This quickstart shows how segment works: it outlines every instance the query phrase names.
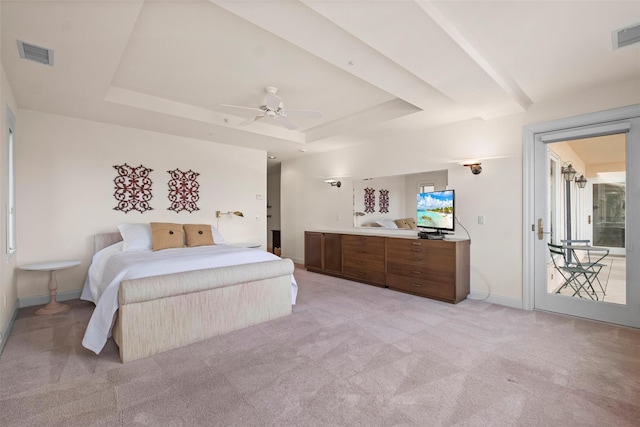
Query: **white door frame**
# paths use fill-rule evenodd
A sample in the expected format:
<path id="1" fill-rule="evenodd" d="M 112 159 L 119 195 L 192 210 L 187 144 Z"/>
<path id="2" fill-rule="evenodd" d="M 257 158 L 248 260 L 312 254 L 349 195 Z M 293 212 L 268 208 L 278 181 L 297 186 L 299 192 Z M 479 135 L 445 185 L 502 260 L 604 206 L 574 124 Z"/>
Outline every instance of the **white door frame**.
<path id="1" fill-rule="evenodd" d="M 620 132 L 620 126 L 617 122 L 633 119 L 640 117 L 640 104 L 630 106 L 527 126 L 523 130 L 523 308 L 530 310 L 535 308 L 535 275 L 534 256 L 537 237 L 536 221 L 538 216 L 535 211 L 535 157 L 536 139 L 547 133 L 553 133 L 552 139 L 546 139 L 547 142 L 575 139 L 576 135 L 583 134 L 586 128 L 597 127 L 600 135 Z M 633 235 L 627 235 L 627 256 L 637 258 L 639 249 L 632 246 L 631 241 L 640 241 L 640 237 L 637 226 Z M 640 217 L 640 210 L 638 202 L 627 204 L 627 218 Z M 636 182 L 627 182 L 629 199 L 640 196 L 640 185 Z M 640 327 L 640 314 L 636 314 L 632 323 Z M 627 141 L 627 153 L 631 144 L 639 145 L 640 141 Z M 599 136 L 594 133 L 589 136 Z M 633 150 L 639 149 L 634 145 Z M 633 170 L 633 167 L 627 169 Z"/>

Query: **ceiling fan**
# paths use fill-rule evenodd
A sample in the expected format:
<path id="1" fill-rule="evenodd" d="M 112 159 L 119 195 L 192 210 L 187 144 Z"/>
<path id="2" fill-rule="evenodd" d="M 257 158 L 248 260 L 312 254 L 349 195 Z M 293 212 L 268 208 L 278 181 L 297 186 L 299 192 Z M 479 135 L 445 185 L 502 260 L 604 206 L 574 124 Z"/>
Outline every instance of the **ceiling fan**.
<path id="1" fill-rule="evenodd" d="M 292 116 L 292 117 L 315 118 L 321 118 L 323 114 L 319 111 L 293 109 L 285 109 L 281 98 L 276 95 L 277 88 L 270 86 L 265 88 L 266 97 L 263 102 L 259 107 L 249 107 L 225 104 L 221 104 L 222 106 L 236 108 L 252 110 L 260 113 L 240 123 L 239 125 L 247 125 L 264 117 L 268 117 L 272 118 L 281 125 L 290 130 L 295 130 L 298 126 L 287 117 Z"/>

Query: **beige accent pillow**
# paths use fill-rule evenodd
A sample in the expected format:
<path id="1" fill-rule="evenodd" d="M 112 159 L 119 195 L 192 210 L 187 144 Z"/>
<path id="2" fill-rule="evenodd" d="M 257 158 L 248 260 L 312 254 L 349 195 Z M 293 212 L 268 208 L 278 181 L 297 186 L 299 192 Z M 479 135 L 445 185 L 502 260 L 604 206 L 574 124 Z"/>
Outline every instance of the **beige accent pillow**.
<path id="1" fill-rule="evenodd" d="M 396 222 L 395 223 L 399 229 L 409 229 L 411 228 L 406 219 L 398 219 L 394 221 Z"/>
<path id="2" fill-rule="evenodd" d="M 186 243 L 187 247 L 191 247 L 213 245 L 215 245 L 212 233 L 211 225 L 203 224 L 184 224 L 183 226 L 186 236 Z"/>
<path id="3" fill-rule="evenodd" d="M 155 251 L 171 248 L 180 248 L 184 247 L 184 232 L 182 224 L 168 223 L 158 223 L 150 222 L 152 237 L 152 250 Z"/>
<path id="4" fill-rule="evenodd" d="M 416 222 L 414 218 L 409 217 L 404 219 L 408 225 L 410 229 L 415 230 L 419 229 L 418 228 Z"/>

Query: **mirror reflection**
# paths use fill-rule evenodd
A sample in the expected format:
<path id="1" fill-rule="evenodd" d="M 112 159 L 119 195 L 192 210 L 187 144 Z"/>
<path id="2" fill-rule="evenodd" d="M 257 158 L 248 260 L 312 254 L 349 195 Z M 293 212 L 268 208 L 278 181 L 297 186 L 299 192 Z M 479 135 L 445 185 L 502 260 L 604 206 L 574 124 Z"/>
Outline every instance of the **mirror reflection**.
<path id="1" fill-rule="evenodd" d="M 354 228 L 368 227 L 375 227 L 387 230 L 407 230 L 416 229 L 416 202 L 418 194 L 430 191 L 446 189 L 448 184 L 448 170 L 441 170 L 410 174 L 380 177 L 373 177 L 353 180 L 353 200 Z"/>

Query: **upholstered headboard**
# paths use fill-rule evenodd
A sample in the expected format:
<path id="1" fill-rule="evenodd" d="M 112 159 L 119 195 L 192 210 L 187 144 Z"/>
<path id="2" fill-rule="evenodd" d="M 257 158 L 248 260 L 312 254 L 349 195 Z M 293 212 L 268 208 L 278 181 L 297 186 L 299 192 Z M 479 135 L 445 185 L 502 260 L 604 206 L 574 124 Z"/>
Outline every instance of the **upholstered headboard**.
<path id="1" fill-rule="evenodd" d="M 123 240 L 120 232 L 113 232 L 111 233 L 106 233 L 96 234 L 94 237 L 94 253 L 95 253 L 104 248 Z"/>

